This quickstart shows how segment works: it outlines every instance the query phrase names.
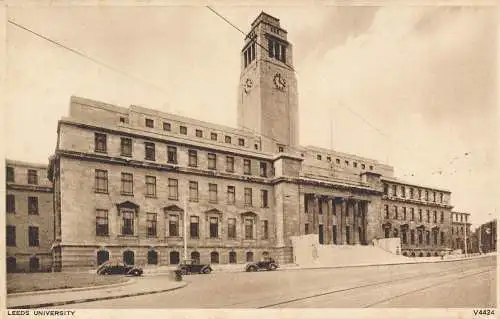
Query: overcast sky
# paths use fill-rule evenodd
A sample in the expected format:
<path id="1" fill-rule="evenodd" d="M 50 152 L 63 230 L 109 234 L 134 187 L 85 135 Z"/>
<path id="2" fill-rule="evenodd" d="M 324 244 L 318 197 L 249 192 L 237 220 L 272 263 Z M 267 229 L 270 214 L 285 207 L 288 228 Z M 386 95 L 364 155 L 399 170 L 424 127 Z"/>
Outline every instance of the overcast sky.
<path id="1" fill-rule="evenodd" d="M 396 176 L 410 182 L 443 187 L 452 191 L 452 203 L 457 210 L 471 213 L 473 223 L 478 224 L 493 218 L 498 210 L 498 166 L 497 147 L 496 35 L 495 12 L 491 8 L 467 7 L 286 7 L 214 6 L 216 10 L 246 32 L 254 18 L 263 10 L 280 19 L 294 47 L 294 65 L 297 71 L 300 115 L 300 141 L 302 145 L 331 146 L 336 150 L 374 158 L 395 167 Z M 6 154 L 7 158 L 45 163 L 55 149 L 57 121 L 67 114 L 71 94 L 124 106 L 134 104 L 230 126 L 236 127 L 237 93 L 243 35 L 206 8 L 200 6 L 182 7 L 101 7 L 8 8 L 8 17 L 17 23 L 113 67 L 121 72 L 113 71 L 11 25 L 7 26 L 7 63 Z"/>

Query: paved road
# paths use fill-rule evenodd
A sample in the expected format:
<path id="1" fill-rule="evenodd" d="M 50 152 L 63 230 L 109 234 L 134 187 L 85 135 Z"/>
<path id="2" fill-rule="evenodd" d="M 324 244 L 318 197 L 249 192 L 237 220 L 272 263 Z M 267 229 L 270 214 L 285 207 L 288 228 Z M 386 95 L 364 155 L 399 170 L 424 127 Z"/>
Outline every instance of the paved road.
<path id="1" fill-rule="evenodd" d="M 209 275 L 191 275 L 183 278 L 190 283 L 187 287 L 171 292 L 112 300 L 70 305 L 66 308 L 287 308 L 313 308 L 411 307 L 434 307 L 467 308 L 496 307 L 496 257 L 443 263 L 332 269 L 297 270 L 251 273 L 213 273 Z"/>

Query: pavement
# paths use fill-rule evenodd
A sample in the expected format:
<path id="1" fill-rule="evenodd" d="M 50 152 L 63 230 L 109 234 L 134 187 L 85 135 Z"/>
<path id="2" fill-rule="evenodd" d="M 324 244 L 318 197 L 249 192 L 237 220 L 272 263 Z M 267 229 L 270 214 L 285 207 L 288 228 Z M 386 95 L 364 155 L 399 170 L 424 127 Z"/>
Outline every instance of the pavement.
<path id="1" fill-rule="evenodd" d="M 45 291 L 11 294 L 7 294 L 7 308 L 19 308 L 23 309 L 49 307 L 113 299 L 130 297 L 168 292 L 185 287 L 191 282 L 190 278 L 196 278 L 196 276 L 184 276 L 183 281 L 177 282 L 172 279 L 171 270 L 176 268 L 171 266 L 162 266 L 164 267 L 146 268 L 143 276 L 139 277 L 133 277 L 128 281 L 124 283 L 102 286 L 59 290 L 55 291 Z M 455 259 L 445 259 L 429 257 L 409 258 L 407 262 L 403 263 L 351 264 L 324 265 L 320 264 L 303 265 L 287 264 L 280 266 L 279 271 L 293 270 L 330 269 L 383 266 L 415 264 L 446 263 L 459 260 L 468 260 L 481 259 L 492 255 L 471 256 L 466 259 L 460 256 Z M 240 273 L 244 272 L 244 265 L 237 264 L 235 265 L 213 265 L 214 274 L 221 273 Z"/>
<path id="2" fill-rule="evenodd" d="M 149 276 L 133 277 L 128 281 L 124 283 L 100 286 L 81 288 L 54 290 L 56 291 L 42 291 L 11 294 L 7 294 L 7 308 L 17 308 L 24 309 L 50 307 L 102 300 L 106 300 L 136 296 L 166 292 L 182 288 L 186 286 L 188 282 L 182 281 L 174 281 L 169 273 L 156 276 Z"/>
<path id="3" fill-rule="evenodd" d="M 57 308 L 66 309 L 185 309 L 191 308 L 206 309 L 319 308 L 403 307 L 410 308 L 493 308 L 497 307 L 496 296 L 496 259 L 492 257 L 447 262 L 389 265 L 379 265 L 372 267 L 356 267 L 313 269 L 303 269 L 299 271 L 225 272 L 214 272 L 208 275 L 190 275 L 183 278 L 188 284 L 185 288 L 169 292 L 111 300 L 106 300 L 62 306 Z"/>

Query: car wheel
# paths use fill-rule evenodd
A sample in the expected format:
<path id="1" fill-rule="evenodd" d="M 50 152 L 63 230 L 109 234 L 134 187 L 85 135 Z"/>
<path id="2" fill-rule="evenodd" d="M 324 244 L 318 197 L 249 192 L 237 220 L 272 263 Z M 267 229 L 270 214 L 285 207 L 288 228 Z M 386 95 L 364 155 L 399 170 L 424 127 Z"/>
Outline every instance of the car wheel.
<path id="1" fill-rule="evenodd" d="M 132 273 L 133 276 L 139 276 L 140 274 L 138 270 L 133 270 Z"/>
<path id="2" fill-rule="evenodd" d="M 181 269 L 181 274 L 183 275 L 187 275 L 188 273 L 187 269 Z"/>
<path id="3" fill-rule="evenodd" d="M 269 270 L 273 271 L 277 269 L 276 265 L 270 265 Z"/>
<path id="4" fill-rule="evenodd" d="M 248 271 L 253 272 L 257 271 L 257 267 L 253 266 L 250 266 L 248 269 Z"/>
<path id="5" fill-rule="evenodd" d="M 211 273 L 211 269 L 209 268 L 205 268 L 203 271 L 204 274 L 210 274 Z"/>

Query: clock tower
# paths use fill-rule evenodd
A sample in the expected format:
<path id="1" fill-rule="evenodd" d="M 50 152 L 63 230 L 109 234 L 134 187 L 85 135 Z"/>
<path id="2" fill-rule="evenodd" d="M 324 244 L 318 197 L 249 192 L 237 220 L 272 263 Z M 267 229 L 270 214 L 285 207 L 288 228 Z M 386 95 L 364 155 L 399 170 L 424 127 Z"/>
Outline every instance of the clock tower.
<path id="1" fill-rule="evenodd" d="M 287 31 L 280 27 L 279 20 L 263 12 L 251 23 L 251 29 L 245 39 L 245 43 L 241 53 L 241 70 L 238 103 L 238 125 L 240 129 L 252 130 L 262 135 L 262 141 L 261 150 L 269 152 L 287 152 L 298 145 L 298 103 L 297 82 L 292 62 L 292 46 L 287 40 Z"/>

